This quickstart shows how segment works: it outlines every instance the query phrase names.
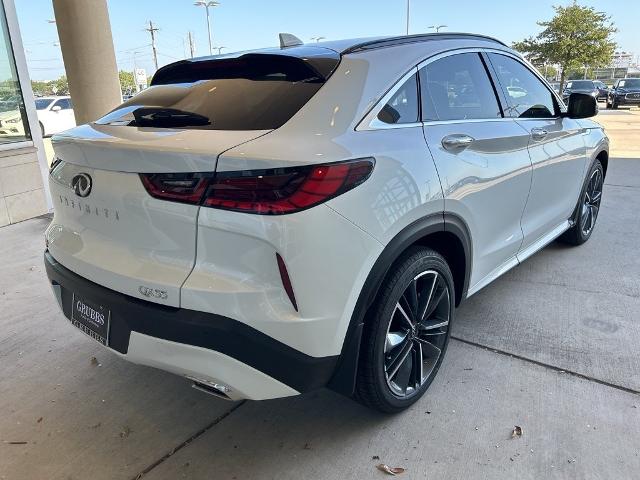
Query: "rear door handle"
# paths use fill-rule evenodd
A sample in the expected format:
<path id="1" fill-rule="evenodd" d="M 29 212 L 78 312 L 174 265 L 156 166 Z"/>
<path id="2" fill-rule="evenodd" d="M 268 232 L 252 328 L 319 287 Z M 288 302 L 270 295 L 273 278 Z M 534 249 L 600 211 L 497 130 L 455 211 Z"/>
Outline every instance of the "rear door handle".
<path id="1" fill-rule="evenodd" d="M 532 128 L 531 131 L 531 137 L 535 140 L 541 140 L 543 139 L 547 136 L 549 132 L 546 130 L 542 128 Z"/>
<path id="2" fill-rule="evenodd" d="M 464 134 L 453 134 L 447 136 L 443 138 L 441 142 L 443 147 L 447 150 L 457 150 L 466 148 L 474 142 L 474 138 L 468 135 Z"/>

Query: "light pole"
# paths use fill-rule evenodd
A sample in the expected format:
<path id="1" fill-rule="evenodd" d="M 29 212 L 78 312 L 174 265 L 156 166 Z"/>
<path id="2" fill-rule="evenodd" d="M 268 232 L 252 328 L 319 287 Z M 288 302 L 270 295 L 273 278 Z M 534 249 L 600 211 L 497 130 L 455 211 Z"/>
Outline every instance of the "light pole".
<path id="1" fill-rule="evenodd" d="M 211 25 L 209 9 L 220 5 L 220 2 L 213 0 L 206 1 L 201 0 L 194 2 L 194 6 L 200 6 L 205 7 L 206 13 L 208 31 L 209 45 L 209 52 L 211 56 L 212 54 L 213 45 L 212 38 Z"/>
<path id="2" fill-rule="evenodd" d="M 319 36 L 317 37 L 312 37 L 310 38 L 311 40 L 316 42 L 316 43 L 321 41 L 322 40 L 326 39 L 327 38 L 323 36 Z"/>
<path id="3" fill-rule="evenodd" d="M 445 28 L 449 26 L 445 25 L 433 25 L 428 27 L 428 28 L 433 29 L 438 33 L 439 32 L 441 28 Z"/>
<path id="4" fill-rule="evenodd" d="M 215 47 L 213 48 L 217 48 L 218 52 L 218 55 L 222 55 L 221 54 L 222 49 L 228 48 L 224 46 L 219 46 L 221 47 Z"/>
<path id="5" fill-rule="evenodd" d="M 407 0 L 406 9 L 406 35 L 409 35 L 410 14 L 410 0 Z"/>

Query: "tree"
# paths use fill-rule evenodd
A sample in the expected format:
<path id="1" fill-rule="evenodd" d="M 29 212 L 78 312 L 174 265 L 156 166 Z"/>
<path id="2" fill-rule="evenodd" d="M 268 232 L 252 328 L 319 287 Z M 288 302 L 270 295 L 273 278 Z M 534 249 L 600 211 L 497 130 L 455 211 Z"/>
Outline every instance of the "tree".
<path id="1" fill-rule="evenodd" d="M 69 95 L 69 88 L 67 79 L 66 75 L 62 75 L 57 79 L 51 82 L 52 86 L 52 90 L 55 95 Z"/>
<path id="2" fill-rule="evenodd" d="M 120 70 L 119 73 L 119 78 L 122 94 L 130 94 L 135 93 L 136 89 L 134 74 L 131 72 Z"/>
<path id="3" fill-rule="evenodd" d="M 607 14 L 597 11 L 592 7 L 581 6 L 575 1 L 569 6 L 553 6 L 556 14 L 550 21 L 538 22 L 539 26 L 544 27 L 543 31 L 534 37 L 530 37 L 520 42 L 514 42 L 513 47 L 527 56 L 532 63 L 540 65 L 544 63 L 557 64 L 561 67 L 560 89 L 563 88 L 566 73 L 572 69 L 583 69 L 587 67 L 600 67 L 605 66 L 610 62 L 616 46 L 611 35 L 617 31 Z"/>
<path id="4" fill-rule="evenodd" d="M 554 79 L 557 77 L 557 73 L 558 73 L 557 69 L 552 65 L 541 63 L 535 63 L 534 65 L 539 72 L 547 79 Z"/>
<path id="5" fill-rule="evenodd" d="M 51 82 L 40 81 L 32 80 L 31 85 L 32 83 L 32 90 L 36 96 L 46 96 L 54 94 L 51 89 Z"/>

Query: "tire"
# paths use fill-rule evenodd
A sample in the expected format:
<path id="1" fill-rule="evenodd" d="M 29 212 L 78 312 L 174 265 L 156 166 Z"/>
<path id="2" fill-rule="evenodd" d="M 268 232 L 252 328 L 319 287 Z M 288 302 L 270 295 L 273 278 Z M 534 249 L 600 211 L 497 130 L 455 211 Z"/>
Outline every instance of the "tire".
<path id="1" fill-rule="evenodd" d="M 617 110 L 619 106 L 619 104 L 614 100 L 613 99 L 612 105 L 612 109 Z"/>
<path id="2" fill-rule="evenodd" d="M 408 250 L 394 265 L 381 286 L 376 302 L 372 307 L 364 327 L 356 385 L 356 401 L 385 413 L 395 413 L 405 409 L 417 401 L 426 391 L 435 377 L 446 352 L 455 310 L 455 294 L 452 274 L 444 258 L 432 249 L 417 247 Z M 416 361 L 422 355 L 422 363 Z M 419 323 L 416 318 L 423 318 Z"/>
<path id="3" fill-rule="evenodd" d="M 587 176 L 581 192 L 577 207 L 578 214 L 576 223 L 560 237 L 560 240 L 568 244 L 576 246 L 581 245 L 589 239 L 594 230 L 601 203 L 604 177 L 604 173 L 602 165 L 597 158 L 593 163 Z"/>
<path id="4" fill-rule="evenodd" d="M 608 99 L 606 101 L 606 109 L 611 109 L 612 107 L 612 106 Z"/>
<path id="5" fill-rule="evenodd" d="M 44 138 L 45 136 L 45 131 L 44 127 L 42 123 L 39 123 L 40 128 L 42 137 Z"/>

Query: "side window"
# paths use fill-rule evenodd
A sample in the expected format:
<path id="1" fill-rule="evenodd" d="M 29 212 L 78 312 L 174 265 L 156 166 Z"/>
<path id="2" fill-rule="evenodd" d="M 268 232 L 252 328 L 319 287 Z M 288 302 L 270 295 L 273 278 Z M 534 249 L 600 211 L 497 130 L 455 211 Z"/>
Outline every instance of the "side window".
<path id="1" fill-rule="evenodd" d="M 502 114 L 492 85 L 480 56 L 476 53 L 466 53 L 448 56 L 430 63 L 420 70 L 420 79 L 422 102 L 422 121 L 447 120 L 484 119 L 500 118 Z"/>
<path id="2" fill-rule="evenodd" d="M 398 124 L 415 123 L 419 121 L 418 90 L 416 75 L 412 75 L 395 93 L 389 101 L 378 114 L 377 119 L 387 124 Z"/>
<path id="3" fill-rule="evenodd" d="M 527 67 L 518 61 L 505 55 L 490 53 L 489 57 L 507 97 L 509 104 L 506 114 L 511 117 L 526 118 L 552 118 L 558 115 L 557 105 L 551 92 Z M 572 87 L 570 81 L 566 88 Z"/>
<path id="4" fill-rule="evenodd" d="M 69 109 L 71 108 L 71 104 L 69 100 L 70 99 L 61 99 L 57 101 L 54 106 L 58 106 L 63 110 Z"/>

